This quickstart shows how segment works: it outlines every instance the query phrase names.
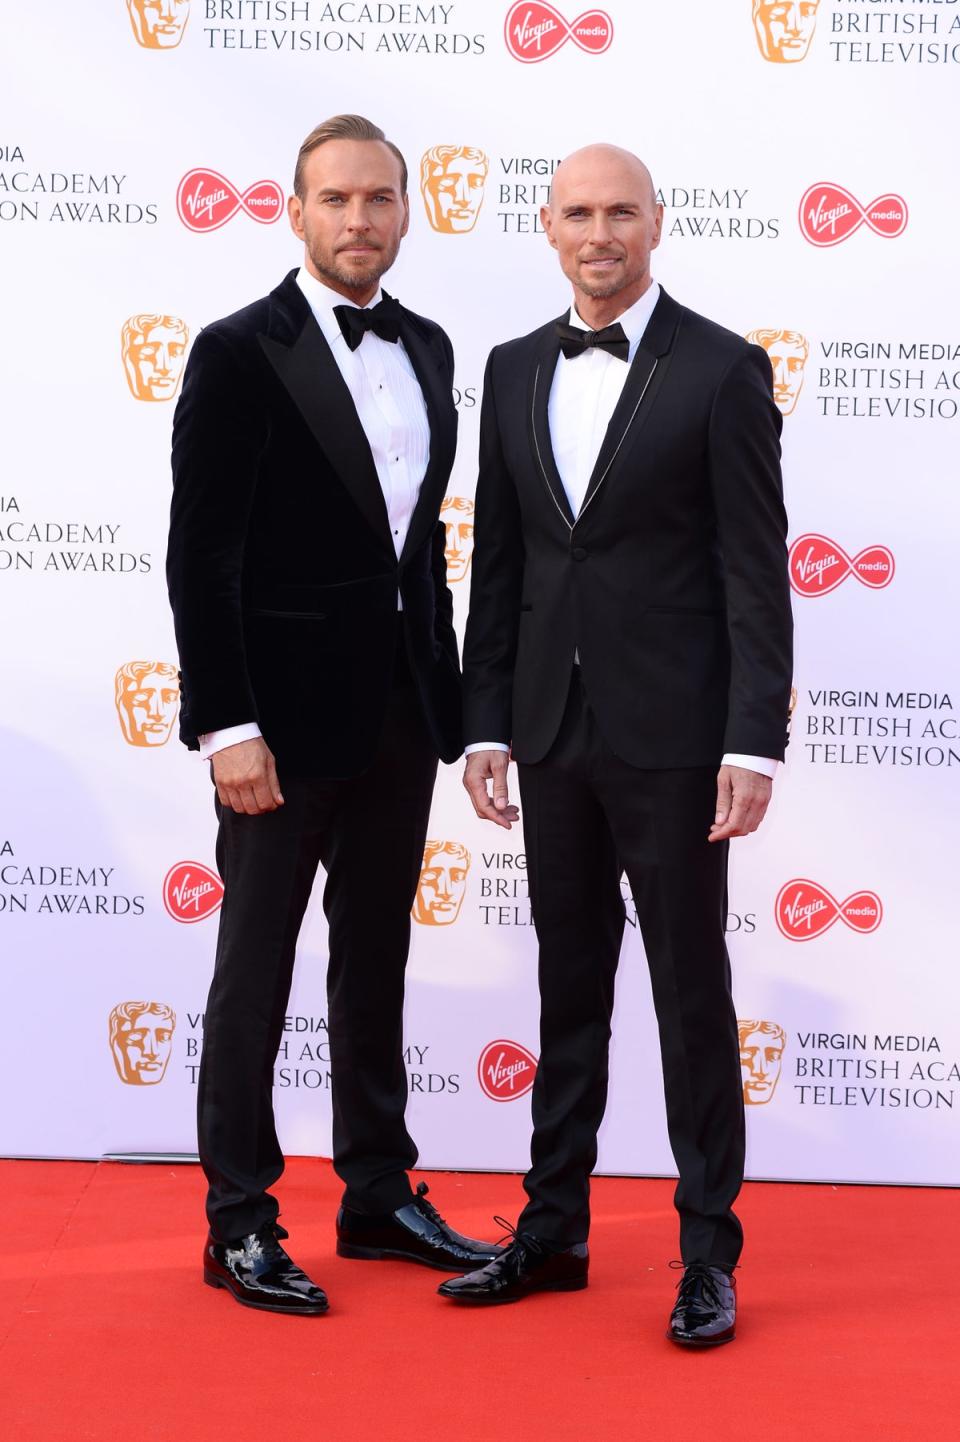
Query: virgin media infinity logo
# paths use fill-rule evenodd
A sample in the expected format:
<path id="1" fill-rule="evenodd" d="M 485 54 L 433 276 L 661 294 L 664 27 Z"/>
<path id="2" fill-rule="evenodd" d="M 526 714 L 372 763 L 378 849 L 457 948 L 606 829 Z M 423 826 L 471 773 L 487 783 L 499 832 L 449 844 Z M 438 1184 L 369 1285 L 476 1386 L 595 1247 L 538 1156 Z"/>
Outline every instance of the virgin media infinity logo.
<path id="1" fill-rule="evenodd" d="M 571 39 L 581 50 L 591 54 L 601 54 L 610 47 L 613 37 L 613 20 L 605 11 L 597 9 L 586 11 L 569 24 L 552 5 L 542 0 L 521 0 L 512 6 L 506 17 L 504 31 L 507 47 L 515 58 L 524 63 L 534 63 L 547 59 Z"/>
<path id="2" fill-rule="evenodd" d="M 256 182 L 241 193 L 221 173 L 205 168 L 194 168 L 183 177 L 178 188 L 176 202 L 180 218 L 190 231 L 205 233 L 223 227 L 241 208 L 257 223 L 272 224 L 278 220 L 283 208 L 283 190 L 274 180 L 263 180 Z"/>
<path id="3" fill-rule="evenodd" d="M 800 536 L 790 548 L 788 559 L 790 584 L 798 594 L 808 597 L 822 596 L 837 588 L 850 574 L 870 589 L 881 589 L 889 585 L 894 576 L 895 564 L 893 555 L 887 547 L 880 545 L 868 546 L 851 559 L 839 545 L 826 537 L 815 533 Z"/>
<path id="4" fill-rule="evenodd" d="M 782 934 L 792 941 L 805 941 L 823 934 L 839 919 L 853 930 L 862 934 L 868 934 L 876 930 L 882 920 L 883 910 L 879 897 L 873 891 L 863 890 L 854 894 L 839 904 L 826 889 L 817 883 L 804 879 L 797 879 L 786 884 L 778 895 L 775 907 L 776 923 Z"/>
<path id="5" fill-rule="evenodd" d="M 531 1090 L 536 1072 L 537 1060 L 524 1046 L 508 1040 L 497 1040 L 488 1044 L 481 1054 L 478 1064 L 478 1077 L 482 1090 L 492 1100 L 500 1102 L 512 1101 L 521 1097 Z"/>
<path id="6" fill-rule="evenodd" d="M 799 210 L 800 227 L 806 239 L 817 247 L 833 246 L 849 238 L 864 224 L 882 238 L 897 238 L 907 226 L 908 211 L 905 199 L 894 193 L 885 193 L 864 208 L 843 186 L 821 182 L 810 187 L 801 199 Z"/>
<path id="7" fill-rule="evenodd" d="M 163 901 L 168 914 L 175 920 L 182 923 L 195 923 L 208 917 L 218 910 L 222 903 L 224 892 L 224 886 L 219 876 L 201 863 L 187 861 L 176 864 L 168 871 L 163 884 Z"/>

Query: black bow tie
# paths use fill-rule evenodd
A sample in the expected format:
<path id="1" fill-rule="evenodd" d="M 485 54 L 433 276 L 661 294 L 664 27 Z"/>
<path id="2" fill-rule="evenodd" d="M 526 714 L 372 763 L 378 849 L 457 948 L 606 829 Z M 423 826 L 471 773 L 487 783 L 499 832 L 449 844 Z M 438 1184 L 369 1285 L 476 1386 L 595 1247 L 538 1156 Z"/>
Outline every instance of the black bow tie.
<path id="1" fill-rule="evenodd" d="M 382 339 L 391 343 L 398 343 L 400 336 L 401 307 L 398 301 L 391 297 L 385 296 L 376 306 L 366 309 L 345 305 L 338 305 L 333 308 L 343 335 L 351 351 L 355 351 L 368 330 L 372 331 Z"/>
<path id="2" fill-rule="evenodd" d="M 597 348 L 607 351 L 625 363 L 629 360 L 629 342 L 620 322 L 615 323 L 600 330 L 584 330 L 564 322 L 558 322 L 556 328 L 563 354 L 568 359 L 581 355 L 591 348 Z"/>

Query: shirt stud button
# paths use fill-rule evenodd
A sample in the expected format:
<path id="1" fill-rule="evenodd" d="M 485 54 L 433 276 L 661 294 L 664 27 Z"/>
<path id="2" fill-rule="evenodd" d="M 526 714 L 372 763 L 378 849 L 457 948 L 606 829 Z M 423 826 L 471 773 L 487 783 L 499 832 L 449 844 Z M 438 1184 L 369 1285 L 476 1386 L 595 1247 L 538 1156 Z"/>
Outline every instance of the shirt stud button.
<path id="1" fill-rule="evenodd" d="M 587 559 L 588 553 L 586 549 L 582 547 L 575 547 L 572 551 L 572 557 L 576 562 L 581 562 Z"/>

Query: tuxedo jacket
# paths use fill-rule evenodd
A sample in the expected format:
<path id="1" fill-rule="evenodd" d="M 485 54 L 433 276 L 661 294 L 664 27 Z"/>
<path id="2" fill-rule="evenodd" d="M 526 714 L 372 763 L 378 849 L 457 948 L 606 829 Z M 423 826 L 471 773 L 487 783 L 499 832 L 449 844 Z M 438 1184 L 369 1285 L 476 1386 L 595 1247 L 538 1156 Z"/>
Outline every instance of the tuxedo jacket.
<path id="1" fill-rule="evenodd" d="M 400 336 L 422 389 L 430 426 L 430 458 L 401 555 L 397 558 L 373 457 L 349 390 L 292 271 L 270 295 L 201 331 L 189 357 L 173 429 L 173 489 L 167 575 L 181 665 L 181 740 L 196 750 L 199 734 L 255 720 L 284 774 L 342 777 L 358 774 L 373 760 L 392 682 L 398 636 L 404 636 L 411 670 L 437 754 L 449 762 L 462 752 L 460 678 L 439 511 L 455 452 L 457 417 L 452 397 L 453 359 L 450 342 L 438 325 L 403 309 Z M 398 591 L 403 601 L 403 626 L 398 627 Z"/>
<path id="2" fill-rule="evenodd" d="M 547 403 L 560 350 L 554 323 L 493 349 L 484 384 L 470 612 L 464 651 L 465 741 L 508 741 L 517 761 L 534 764 L 545 756 L 558 733 L 577 651 L 586 695 L 608 746 L 630 765 L 656 769 L 719 765 L 725 751 L 781 759 L 785 748 L 792 672 L 792 625 L 786 559 L 786 524 L 779 464 L 781 417 L 772 400 L 771 368 L 766 353 L 661 293 L 603 440 L 579 515 L 573 517 L 551 450 Z"/>

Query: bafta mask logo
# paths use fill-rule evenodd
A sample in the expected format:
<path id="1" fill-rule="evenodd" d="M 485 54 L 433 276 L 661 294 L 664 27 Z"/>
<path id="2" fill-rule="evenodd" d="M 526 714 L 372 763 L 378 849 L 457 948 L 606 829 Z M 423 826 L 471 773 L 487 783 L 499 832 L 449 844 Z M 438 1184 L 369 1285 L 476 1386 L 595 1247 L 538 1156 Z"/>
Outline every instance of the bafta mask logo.
<path id="1" fill-rule="evenodd" d="M 446 234 L 464 234 L 474 229 L 484 197 L 484 189 L 489 167 L 487 155 L 478 148 L 466 146 L 438 145 L 425 152 L 421 161 L 421 190 L 428 219 L 434 230 Z"/>
<path id="2" fill-rule="evenodd" d="M 123 735 L 129 745 L 146 748 L 164 746 L 169 740 L 178 715 L 180 693 L 177 667 L 171 663 L 156 661 L 131 661 L 119 667 L 115 679 L 115 703 Z"/>
<path id="3" fill-rule="evenodd" d="M 773 371 L 773 395 L 775 403 L 783 416 L 791 415 L 796 406 L 803 383 L 805 366 L 809 355 L 809 346 L 805 337 L 795 330 L 757 329 L 746 334 L 747 341 L 762 347 L 767 351 Z"/>
<path id="4" fill-rule="evenodd" d="M 443 501 L 440 512 L 440 518 L 445 527 L 446 536 L 445 545 L 446 574 L 448 583 L 455 583 L 464 580 L 469 570 L 474 544 L 474 502 L 468 498 L 452 496 L 447 496 Z"/>
<path id="5" fill-rule="evenodd" d="M 115 1006 L 109 1015 L 109 1044 L 115 1066 L 121 1081 L 128 1085 L 143 1086 L 155 1085 L 163 1080 L 170 1058 L 176 1019 L 173 1009 L 165 1003 L 149 1001 L 126 1001 Z"/>
<path id="6" fill-rule="evenodd" d="M 793 63 L 806 59 L 815 31 L 820 0 L 786 0 L 782 3 L 771 3 L 767 0 L 753 0 L 752 9 L 754 26 L 760 51 L 765 60 L 776 63 Z"/>
<path id="7" fill-rule="evenodd" d="M 190 14 L 190 0 L 127 0 L 127 6 L 133 31 L 138 43 L 144 48 L 155 50 L 175 49 L 180 43 Z"/>
<path id="8" fill-rule="evenodd" d="M 457 920 L 463 903 L 471 859 L 469 851 L 460 842 L 427 840 L 412 913 L 414 920 L 424 925 L 435 926 L 449 925 Z"/>
<path id="9" fill-rule="evenodd" d="M 182 320 L 171 315 L 142 314 L 130 317 L 123 325 L 121 335 L 123 365 L 129 389 L 134 398 L 141 401 L 168 401 L 175 395 L 182 375 L 190 332 Z"/>
<path id="10" fill-rule="evenodd" d="M 760 1105 L 768 1103 L 773 1097 L 781 1071 L 783 1054 L 786 1044 L 785 1030 L 777 1023 L 765 1020 L 741 1019 L 738 1024 L 743 1093 L 745 1105 Z"/>
<path id="11" fill-rule="evenodd" d="M 176 666 L 166 660 L 128 660 L 115 677 L 115 703 L 125 741 L 132 746 L 165 746 L 170 739 L 180 706 L 180 681 Z"/>

